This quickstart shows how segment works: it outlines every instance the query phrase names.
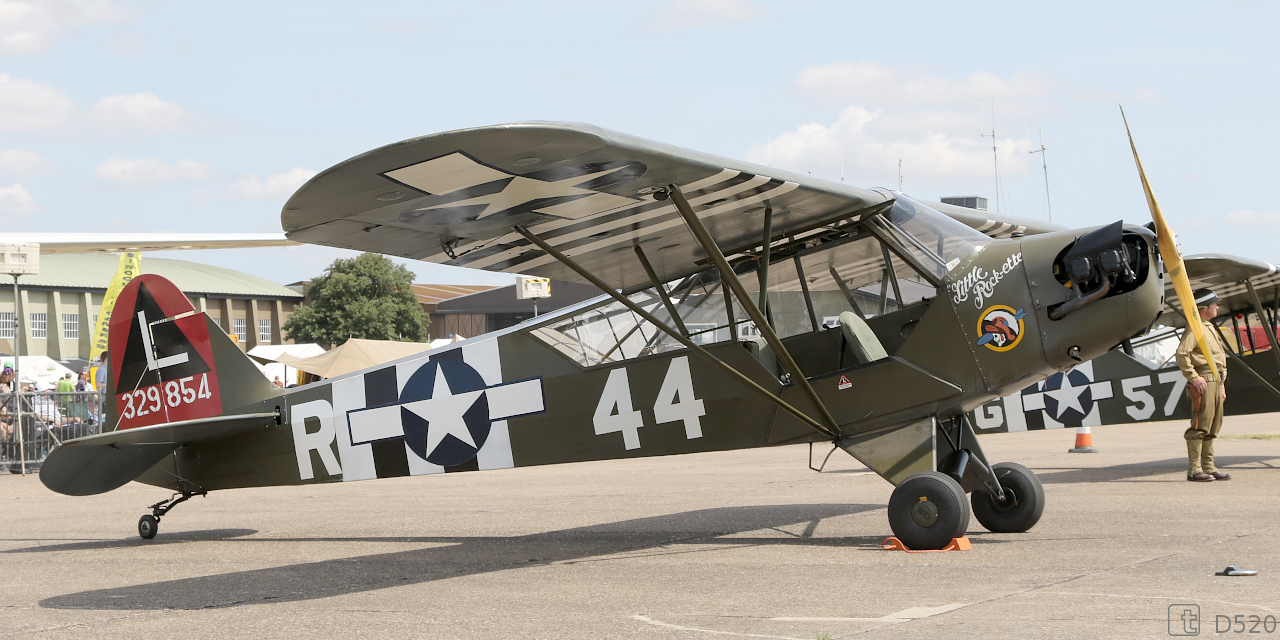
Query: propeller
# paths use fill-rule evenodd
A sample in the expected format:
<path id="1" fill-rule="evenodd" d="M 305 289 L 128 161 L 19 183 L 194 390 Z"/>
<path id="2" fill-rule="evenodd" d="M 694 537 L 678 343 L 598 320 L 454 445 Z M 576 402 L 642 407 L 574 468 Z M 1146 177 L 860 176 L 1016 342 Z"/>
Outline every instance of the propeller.
<path id="1" fill-rule="evenodd" d="M 1156 230 L 1160 253 L 1171 276 L 1177 296 L 1188 326 L 1195 336 L 1202 353 L 1206 355 L 1206 359 L 1211 371 L 1217 380 L 1221 380 L 1208 348 L 1201 320 L 1196 311 L 1196 306 L 1190 282 L 1188 277 L 1173 234 L 1163 216 L 1144 171 L 1122 107 L 1121 113 L 1147 201 Z"/>

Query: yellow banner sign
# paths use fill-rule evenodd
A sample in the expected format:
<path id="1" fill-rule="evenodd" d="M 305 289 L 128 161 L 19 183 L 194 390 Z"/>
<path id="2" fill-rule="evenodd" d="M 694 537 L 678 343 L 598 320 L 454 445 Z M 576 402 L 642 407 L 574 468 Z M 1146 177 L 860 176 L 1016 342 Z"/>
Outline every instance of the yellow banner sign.
<path id="1" fill-rule="evenodd" d="M 137 275 L 141 274 L 141 252 L 125 252 L 120 255 L 117 270 L 103 298 L 99 313 L 98 321 L 94 330 L 94 336 L 90 354 L 90 361 L 96 360 L 108 347 L 108 340 L 111 312 L 119 295 L 127 284 Z"/>

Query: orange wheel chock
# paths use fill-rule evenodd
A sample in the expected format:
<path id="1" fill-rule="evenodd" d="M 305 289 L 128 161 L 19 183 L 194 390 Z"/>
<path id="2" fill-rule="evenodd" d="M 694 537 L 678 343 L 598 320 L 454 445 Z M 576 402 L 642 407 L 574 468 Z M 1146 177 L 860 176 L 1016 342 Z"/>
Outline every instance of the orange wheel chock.
<path id="1" fill-rule="evenodd" d="M 970 540 L 966 537 L 955 538 L 947 545 L 944 548 L 935 550 L 913 550 L 906 548 L 904 544 L 896 537 L 888 537 L 882 543 L 882 548 L 886 550 L 901 550 L 910 553 L 941 552 L 971 550 L 972 548 Z"/>

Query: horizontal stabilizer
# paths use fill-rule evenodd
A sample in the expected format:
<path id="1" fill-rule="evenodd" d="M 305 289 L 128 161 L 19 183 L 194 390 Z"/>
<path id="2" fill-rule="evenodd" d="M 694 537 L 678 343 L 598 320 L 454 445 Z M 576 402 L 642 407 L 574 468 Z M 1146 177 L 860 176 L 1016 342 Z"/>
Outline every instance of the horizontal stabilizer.
<path id="1" fill-rule="evenodd" d="M 191 420 L 109 432 L 68 441 L 50 452 L 40 471 L 41 481 L 50 489 L 61 494 L 82 496 L 103 493 L 124 485 L 145 472 L 178 448 L 189 443 L 219 439 L 276 425 L 277 413 L 254 413 Z"/>

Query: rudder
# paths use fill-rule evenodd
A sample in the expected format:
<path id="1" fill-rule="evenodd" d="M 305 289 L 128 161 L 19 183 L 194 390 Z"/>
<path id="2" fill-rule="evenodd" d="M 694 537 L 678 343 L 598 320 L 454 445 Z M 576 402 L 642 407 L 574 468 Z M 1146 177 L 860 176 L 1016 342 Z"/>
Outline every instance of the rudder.
<path id="1" fill-rule="evenodd" d="M 280 390 L 264 378 L 250 360 L 206 314 L 197 312 L 186 297 L 173 283 L 158 275 L 144 274 L 133 279 L 120 294 L 111 318 L 108 342 L 108 402 L 104 431 L 130 428 L 217 416 L 278 394 Z"/>

